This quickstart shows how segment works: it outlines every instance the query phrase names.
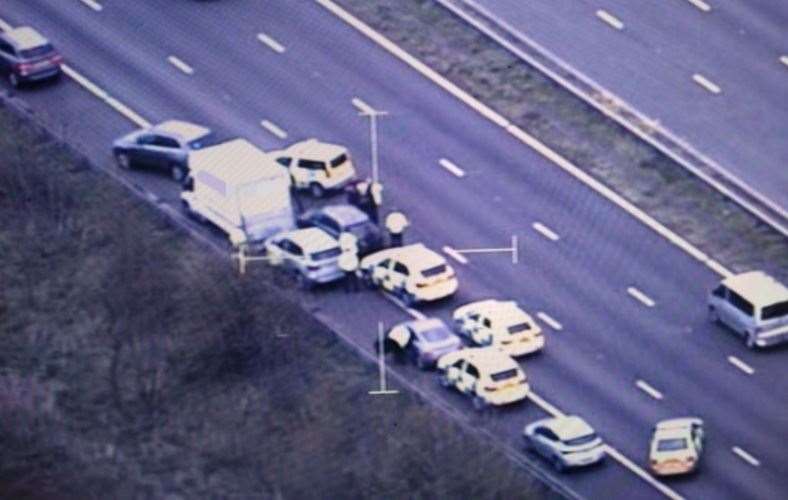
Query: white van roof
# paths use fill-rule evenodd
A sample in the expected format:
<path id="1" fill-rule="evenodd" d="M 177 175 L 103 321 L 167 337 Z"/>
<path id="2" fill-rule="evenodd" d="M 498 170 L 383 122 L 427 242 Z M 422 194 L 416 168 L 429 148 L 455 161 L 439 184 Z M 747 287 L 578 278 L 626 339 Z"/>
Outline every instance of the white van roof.
<path id="1" fill-rule="evenodd" d="M 289 175 L 286 169 L 276 163 L 264 152 L 246 139 L 240 138 L 199 150 L 190 152 L 188 161 L 191 171 L 206 171 L 219 178 L 229 185 L 241 185 L 264 179 L 273 179 L 285 177 Z"/>
<path id="2" fill-rule="evenodd" d="M 730 277 L 722 281 L 723 285 L 744 298 L 756 307 L 762 307 L 782 302 L 788 301 L 788 288 L 777 280 L 762 271 L 751 271 Z"/>

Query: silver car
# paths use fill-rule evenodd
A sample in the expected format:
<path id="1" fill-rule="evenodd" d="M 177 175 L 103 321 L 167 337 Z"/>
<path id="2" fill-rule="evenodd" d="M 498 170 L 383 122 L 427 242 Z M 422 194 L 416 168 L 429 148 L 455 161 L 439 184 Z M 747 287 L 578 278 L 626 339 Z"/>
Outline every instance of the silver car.
<path id="1" fill-rule="evenodd" d="M 183 182 L 188 173 L 188 158 L 189 152 L 213 144 L 215 140 L 211 130 L 205 127 L 184 121 L 170 120 L 157 125 L 132 132 L 116 140 L 113 145 L 113 153 L 119 167 L 126 169 L 144 167 L 166 171 L 175 181 Z"/>
<path id="2" fill-rule="evenodd" d="M 0 33 L 0 73 L 7 75 L 9 83 L 14 87 L 19 87 L 21 84 L 59 77 L 63 58 L 47 39 L 34 29 L 30 27 L 22 26 Z"/>
<path id="3" fill-rule="evenodd" d="M 403 362 L 407 360 L 412 362 L 422 369 L 433 368 L 440 357 L 463 347 L 461 340 L 440 319 L 434 318 L 421 319 L 400 323 L 389 330 L 384 337 L 384 352 L 393 354 L 398 360 Z M 375 351 L 380 353 L 380 343 L 376 339 L 375 344 Z"/>
<path id="4" fill-rule="evenodd" d="M 267 240 L 265 244 L 265 253 L 271 265 L 279 266 L 294 274 L 300 286 L 305 289 L 311 288 L 318 284 L 328 283 L 343 278 L 346 274 L 338 267 L 338 259 L 342 252 L 336 240 L 321 229 L 313 227 L 280 233 Z"/>
<path id="5" fill-rule="evenodd" d="M 524 429 L 523 434 L 527 448 L 536 452 L 551 462 L 558 472 L 568 468 L 585 466 L 597 463 L 603 460 L 605 456 L 605 446 L 602 440 L 588 423 L 578 416 L 563 416 L 539 420 L 527 425 Z"/>

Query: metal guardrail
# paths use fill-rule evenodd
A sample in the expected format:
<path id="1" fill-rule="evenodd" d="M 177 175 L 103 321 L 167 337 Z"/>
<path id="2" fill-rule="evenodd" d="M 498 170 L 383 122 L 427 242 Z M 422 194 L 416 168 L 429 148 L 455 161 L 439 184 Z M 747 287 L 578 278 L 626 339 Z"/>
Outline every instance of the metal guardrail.
<path id="1" fill-rule="evenodd" d="M 685 141 L 664 128 L 657 122 L 640 113 L 631 105 L 605 89 L 601 85 L 573 68 L 550 51 L 528 38 L 472 0 L 434 0 L 440 5 L 568 90 L 661 152 L 784 236 L 788 236 L 788 212 L 784 209 L 747 185 L 713 160 L 697 150 Z"/>

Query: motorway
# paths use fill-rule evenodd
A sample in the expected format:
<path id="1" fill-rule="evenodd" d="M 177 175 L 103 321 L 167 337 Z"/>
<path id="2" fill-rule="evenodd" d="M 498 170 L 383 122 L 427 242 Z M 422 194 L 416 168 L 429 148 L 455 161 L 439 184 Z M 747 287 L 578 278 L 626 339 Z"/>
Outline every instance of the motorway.
<path id="1" fill-rule="evenodd" d="M 570 0 L 461 0 L 475 5 L 499 20 L 500 24 L 534 42 L 692 145 L 731 174 L 788 212 L 788 105 L 788 3 L 763 0 L 740 2 L 721 0 L 664 0 L 659 2 L 620 0 L 597 2 Z"/>
<path id="2" fill-rule="evenodd" d="M 369 164 L 368 126 L 351 102 L 355 97 L 390 113 L 380 121 L 381 178 L 386 206 L 404 209 L 413 223 L 406 240 L 422 240 L 433 248 L 505 247 L 515 234 L 520 244 L 517 265 L 507 253 L 467 255 L 468 264 L 452 261 L 459 274 L 460 292 L 450 301 L 419 309 L 448 321 L 454 308 L 469 301 L 488 297 L 515 298 L 531 313 L 544 312 L 557 323 L 540 322 L 547 332 L 546 351 L 522 361 L 535 392 L 564 412 L 582 414 L 612 446 L 644 467 L 650 429 L 659 418 L 697 414 L 706 421 L 709 441 L 698 476 L 665 482 L 685 498 L 782 498 L 788 490 L 788 461 L 782 436 L 788 425 L 788 380 L 785 376 L 785 348 L 757 353 L 747 351 L 740 340 L 707 322 L 704 299 L 719 276 L 702 264 L 405 65 L 315 2 L 236 0 L 232 2 L 106 1 L 99 11 L 80 1 L 4 0 L 0 17 L 12 25 L 29 24 L 41 30 L 63 51 L 70 66 L 152 123 L 176 117 L 209 125 L 225 135 L 244 135 L 268 151 L 309 136 L 348 145 L 362 169 Z M 97 166 L 115 170 L 109 149 L 113 139 L 134 128 L 132 123 L 68 78 L 17 94 L 37 115 L 65 133 Z M 387 326 L 408 318 L 407 312 L 373 292 L 351 297 L 331 288 L 304 295 L 305 305 L 344 337 L 370 351 L 379 320 Z M 519 433 L 524 424 L 547 414 L 531 401 L 516 408 L 475 415 L 468 400 L 439 387 L 435 375 L 404 367 L 395 370 L 431 399 L 467 415 L 469 425 L 485 429 L 497 440 L 520 449 Z M 664 495 L 613 459 L 596 468 L 558 476 L 534 456 L 536 464 L 586 498 L 657 499 Z M 127 177 L 160 197 L 160 204 L 178 207 L 178 188 L 170 180 L 150 173 L 132 172 Z M 438 164 L 446 157 L 466 173 L 460 178 Z M 289 136 L 284 140 L 260 125 L 263 119 L 275 124 Z M 729 361 L 732 355 L 754 370 L 749 375 Z M 533 227 L 538 222 L 558 236 L 550 239 Z M 277 42 L 282 51 L 260 41 L 260 33 Z M 747 461 L 732 449 L 744 450 L 758 462 Z M 174 55 L 190 69 L 170 63 Z M 659 393 L 639 389 L 638 380 Z M 629 292 L 646 294 L 645 303 Z"/>

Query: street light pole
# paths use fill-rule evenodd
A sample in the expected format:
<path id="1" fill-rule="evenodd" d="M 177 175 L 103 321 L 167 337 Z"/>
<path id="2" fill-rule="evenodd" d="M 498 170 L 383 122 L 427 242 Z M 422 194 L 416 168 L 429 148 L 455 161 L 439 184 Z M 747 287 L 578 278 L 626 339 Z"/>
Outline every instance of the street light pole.
<path id="1" fill-rule="evenodd" d="M 387 115 L 388 112 L 381 110 L 376 110 L 360 99 L 354 98 L 352 101 L 354 105 L 360 111 L 359 116 L 367 116 L 370 120 L 370 139 L 372 170 L 372 182 L 379 183 L 378 144 L 377 117 Z"/>

